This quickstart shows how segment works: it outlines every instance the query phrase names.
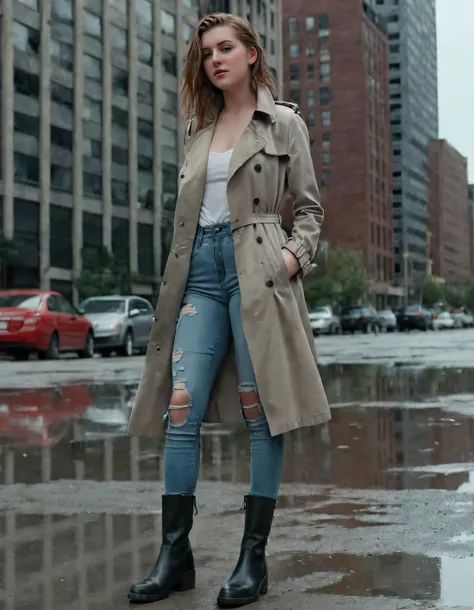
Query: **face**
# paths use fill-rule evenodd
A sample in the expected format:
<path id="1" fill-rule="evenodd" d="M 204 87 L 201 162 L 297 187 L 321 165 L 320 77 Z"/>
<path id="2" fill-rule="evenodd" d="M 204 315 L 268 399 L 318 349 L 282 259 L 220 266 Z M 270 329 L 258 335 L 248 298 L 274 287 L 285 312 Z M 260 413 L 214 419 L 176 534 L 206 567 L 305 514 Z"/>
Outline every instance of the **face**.
<path id="1" fill-rule="evenodd" d="M 257 52 L 255 48 L 248 49 L 238 39 L 233 28 L 228 26 L 217 26 L 203 34 L 201 43 L 202 49 L 204 71 L 212 84 L 222 90 L 229 90 L 240 86 L 244 83 L 250 81 L 250 67 L 257 60 Z"/>

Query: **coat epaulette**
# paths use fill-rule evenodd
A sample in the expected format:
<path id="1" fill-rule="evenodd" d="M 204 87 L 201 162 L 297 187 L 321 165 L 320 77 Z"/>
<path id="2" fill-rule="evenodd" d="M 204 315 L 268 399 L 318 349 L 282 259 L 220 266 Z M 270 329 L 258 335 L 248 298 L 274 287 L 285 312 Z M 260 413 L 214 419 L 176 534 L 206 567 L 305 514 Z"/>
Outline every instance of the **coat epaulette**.
<path id="1" fill-rule="evenodd" d="M 301 112 L 300 112 L 298 104 L 290 102 L 275 100 L 274 104 L 286 106 L 291 109 L 296 113 L 294 114 L 300 114 L 298 115 L 302 116 Z"/>

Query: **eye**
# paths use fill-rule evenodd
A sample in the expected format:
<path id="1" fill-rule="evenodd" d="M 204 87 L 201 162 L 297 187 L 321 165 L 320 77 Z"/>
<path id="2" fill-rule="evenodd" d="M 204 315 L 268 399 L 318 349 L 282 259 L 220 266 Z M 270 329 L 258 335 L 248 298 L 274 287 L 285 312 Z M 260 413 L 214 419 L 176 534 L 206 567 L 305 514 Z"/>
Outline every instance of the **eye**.
<path id="1" fill-rule="evenodd" d="M 228 51 L 232 50 L 232 47 L 228 46 L 224 47 L 223 50 L 224 52 L 228 52 Z"/>

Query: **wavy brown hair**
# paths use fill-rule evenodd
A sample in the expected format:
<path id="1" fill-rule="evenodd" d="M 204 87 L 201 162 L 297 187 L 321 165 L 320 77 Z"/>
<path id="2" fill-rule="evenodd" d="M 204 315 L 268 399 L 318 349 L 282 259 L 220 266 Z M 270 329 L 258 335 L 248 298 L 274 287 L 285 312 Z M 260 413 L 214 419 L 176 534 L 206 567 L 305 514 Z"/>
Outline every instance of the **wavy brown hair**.
<path id="1" fill-rule="evenodd" d="M 186 60 L 182 76 L 182 112 L 186 119 L 196 118 L 196 125 L 193 131 L 202 129 L 207 118 L 211 116 L 223 106 L 223 92 L 213 85 L 206 76 L 203 66 L 203 60 L 201 44 L 203 34 L 213 28 L 219 26 L 229 26 L 234 29 L 237 39 L 247 48 L 255 48 L 257 52 L 257 59 L 251 67 L 251 84 L 255 94 L 260 84 L 266 85 L 269 89 L 274 89 L 274 82 L 268 67 L 265 56 L 257 35 L 252 26 L 245 20 L 235 15 L 224 13 L 215 13 L 206 16 L 199 22 L 190 39 Z"/>

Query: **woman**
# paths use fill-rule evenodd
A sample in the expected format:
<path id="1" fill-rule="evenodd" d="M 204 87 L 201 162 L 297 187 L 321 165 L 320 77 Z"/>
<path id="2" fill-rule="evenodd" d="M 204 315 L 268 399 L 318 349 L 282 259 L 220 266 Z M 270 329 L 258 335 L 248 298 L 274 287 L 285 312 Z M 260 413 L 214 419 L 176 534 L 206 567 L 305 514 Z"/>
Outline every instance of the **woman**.
<path id="1" fill-rule="evenodd" d="M 166 598 L 172 591 L 195 587 L 195 566 L 188 536 L 192 526 L 200 453 L 199 435 L 202 421 L 245 422 L 251 441 L 251 487 L 245 499 L 245 528 L 237 567 L 217 597 L 219 606 L 250 604 L 266 591 L 268 581 L 265 552 L 281 478 L 283 462 L 283 432 L 329 420 L 329 409 L 316 364 L 316 356 L 301 281 L 309 271 L 316 252 L 323 216 L 309 148 L 307 129 L 295 106 L 275 103 L 270 91 L 272 82 L 258 38 L 247 21 L 225 13 L 204 17 L 191 38 L 183 78 L 184 111 L 190 120 L 186 134 L 185 161 L 180 173 L 173 241 L 161 288 L 146 361 L 130 423 L 130 434 L 158 436 L 162 415 L 167 423 L 164 463 L 165 492 L 162 498 L 163 541 L 159 557 L 149 579 L 132 587 L 128 598 L 134 602 L 148 602 Z M 289 239 L 281 226 L 279 214 L 288 195 L 292 196 L 294 225 Z"/>

